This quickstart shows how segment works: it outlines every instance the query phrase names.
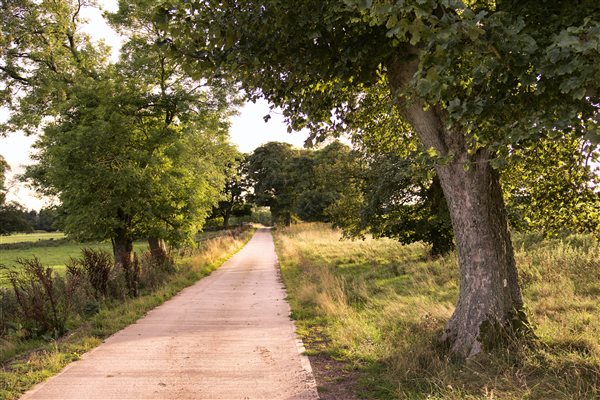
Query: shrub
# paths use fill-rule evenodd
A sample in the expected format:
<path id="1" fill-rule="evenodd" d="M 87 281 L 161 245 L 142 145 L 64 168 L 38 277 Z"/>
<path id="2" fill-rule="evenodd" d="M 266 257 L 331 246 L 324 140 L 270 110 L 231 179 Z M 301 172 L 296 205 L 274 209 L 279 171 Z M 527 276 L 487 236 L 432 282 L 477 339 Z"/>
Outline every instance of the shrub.
<path id="1" fill-rule="evenodd" d="M 143 253 L 139 258 L 139 287 L 145 289 L 156 289 L 164 283 L 169 275 L 175 272 L 174 261 L 173 257 L 169 252 L 156 255 L 148 251 Z"/>
<path id="2" fill-rule="evenodd" d="M 50 334 L 56 337 L 64 333 L 66 328 L 66 323 L 70 310 L 71 294 L 74 290 L 66 285 L 64 279 L 53 273 L 51 268 L 43 266 L 37 257 L 30 259 L 19 258 L 15 262 L 21 267 L 17 269 L 5 269 L 5 275 L 13 290 L 18 310 L 24 327 L 31 336 L 38 336 Z"/>
<path id="3" fill-rule="evenodd" d="M 81 257 L 77 259 L 71 259 L 67 266 L 67 271 L 69 275 L 75 279 L 84 275 L 93 291 L 93 297 L 98 301 L 108 297 L 108 286 L 113 270 L 113 265 L 112 256 L 106 251 L 99 249 L 83 248 Z"/>

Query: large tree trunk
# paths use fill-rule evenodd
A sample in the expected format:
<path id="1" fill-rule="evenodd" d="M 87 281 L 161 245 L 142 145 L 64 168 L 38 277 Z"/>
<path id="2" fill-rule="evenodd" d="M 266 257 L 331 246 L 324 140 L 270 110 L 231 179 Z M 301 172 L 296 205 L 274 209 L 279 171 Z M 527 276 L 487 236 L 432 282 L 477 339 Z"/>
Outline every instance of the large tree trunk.
<path id="1" fill-rule="evenodd" d="M 460 294 L 456 309 L 445 330 L 445 338 L 451 345 L 453 351 L 467 357 L 480 353 L 483 344 L 490 348 L 504 333 L 510 333 L 522 316 L 522 299 L 518 282 L 514 256 L 498 174 L 488 163 L 489 155 L 488 151 L 479 151 L 469 169 L 465 170 L 463 163 L 455 162 L 437 168 L 448 203 L 452 220 L 459 255 L 460 275 Z"/>
<path id="2" fill-rule="evenodd" d="M 154 259 L 164 261 L 167 257 L 167 247 L 165 242 L 163 239 L 156 237 L 149 237 L 148 242 L 151 254 Z"/>
<path id="3" fill-rule="evenodd" d="M 228 228 L 229 224 L 230 217 L 230 213 L 225 213 L 223 216 L 223 226 L 221 226 L 225 229 Z"/>
<path id="4" fill-rule="evenodd" d="M 446 327 L 444 335 L 453 353 L 466 357 L 474 356 L 490 345 L 497 344 L 499 338 L 511 332 L 516 326 L 523 327 L 522 299 L 518 282 L 514 256 L 498 174 L 488 162 L 492 155 L 487 149 L 480 149 L 473 154 L 469 154 L 464 134 L 460 131 L 448 129 L 446 112 L 439 107 L 430 106 L 426 109 L 422 101 L 413 99 L 407 101 L 399 95 L 408 86 L 418 67 L 418 59 L 409 57 L 403 60 L 397 59 L 388 65 L 388 74 L 391 90 L 396 97 L 403 117 L 410 123 L 425 147 L 435 149 L 440 156 L 450 158 L 449 162 L 437 165 L 436 169 L 448 204 L 458 251 L 460 271 L 460 295 L 455 311 Z"/>
<path id="5" fill-rule="evenodd" d="M 115 270 L 119 271 L 127 269 L 131 265 L 133 258 L 133 242 L 131 238 L 126 234 L 125 229 L 116 229 L 114 237 L 112 239 L 112 243 L 114 256 L 115 266 Z"/>

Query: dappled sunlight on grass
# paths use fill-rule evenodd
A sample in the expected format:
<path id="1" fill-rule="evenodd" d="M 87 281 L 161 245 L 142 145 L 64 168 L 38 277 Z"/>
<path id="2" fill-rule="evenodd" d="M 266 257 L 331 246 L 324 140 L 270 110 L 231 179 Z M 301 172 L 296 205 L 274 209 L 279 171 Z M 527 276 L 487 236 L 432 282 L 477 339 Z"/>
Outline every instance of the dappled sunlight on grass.
<path id="1" fill-rule="evenodd" d="M 437 338 L 453 311 L 458 295 L 458 269 L 455 253 L 434 260 L 428 257 L 427 247 L 419 243 L 406 246 L 389 239 L 341 240 L 340 233 L 323 224 L 299 224 L 276 232 L 276 242 L 284 279 L 288 288 L 294 316 L 310 351 L 324 352 L 360 370 L 362 393 L 366 398 L 447 399 L 588 399 L 600 397 L 600 306 L 597 299 L 600 288 L 600 245 L 592 236 L 576 235 L 548 240 L 534 234 L 519 236 L 514 240 L 518 267 L 527 310 L 537 338 L 534 342 L 513 342 L 505 349 L 465 363 L 452 359 Z M 311 347 L 312 340 L 319 340 L 319 346 Z"/>

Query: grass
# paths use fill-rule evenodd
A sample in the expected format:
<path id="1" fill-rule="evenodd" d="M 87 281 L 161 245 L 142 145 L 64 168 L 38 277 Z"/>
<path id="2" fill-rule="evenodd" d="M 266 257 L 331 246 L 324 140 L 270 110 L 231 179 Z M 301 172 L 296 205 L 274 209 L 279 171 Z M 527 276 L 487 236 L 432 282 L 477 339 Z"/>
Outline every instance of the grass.
<path id="1" fill-rule="evenodd" d="M 518 236 L 514 241 L 522 288 L 529 317 L 538 338 L 532 347 L 516 342 L 509 350 L 497 352 L 466 363 L 450 358 L 436 341 L 453 310 L 458 294 L 458 271 L 454 254 L 434 260 L 428 259 L 426 247 L 419 243 L 405 246 L 391 240 L 340 241 L 340 234 L 324 225 L 304 224 L 276 230 L 276 247 L 298 330 L 312 356 L 324 356 L 341 362 L 357 375 L 357 395 L 369 399 L 587 399 L 600 398 L 600 267 L 600 244 L 592 236 L 576 235 L 547 241 L 536 235 Z"/>
<path id="2" fill-rule="evenodd" d="M 29 234 L 15 234 L 7 236 L 0 236 L 0 264 L 8 266 L 15 266 L 17 258 L 27 258 L 38 257 L 43 264 L 52 268 L 61 275 L 65 272 L 65 265 L 71 257 L 80 257 L 82 247 L 87 247 L 97 249 L 102 249 L 112 253 L 112 248 L 110 242 L 95 242 L 81 243 L 65 239 L 64 234 L 60 233 L 33 233 Z M 197 241 L 202 242 L 219 236 L 220 232 L 206 232 L 198 235 Z M 139 254 L 148 249 L 148 244 L 144 241 L 135 241 L 133 250 Z"/>
<path id="3" fill-rule="evenodd" d="M 7 235 L 0 235 L 0 245 L 4 244 L 8 244 L 30 242 L 45 241 L 62 239 L 65 237 L 63 233 L 59 232 L 37 232 L 35 233 L 22 233 Z"/>
<path id="4" fill-rule="evenodd" d="M 179 261 L 176 273 L 170 276 L 166 284 L 156 291 L 142 293 L 139 297 L 120 301 L 116 301 L 103 305 L 99 313 L 85 321 L 73 321 L 70 332 L 56 341 L 44 342 L 40 340 L 19 342 L 0 342 L 0 398 L 9 400 L 16 399 L 34 385 L 57 373 L 67 364 L 79 358 L 82 354 L 99 345 L 103 339 L 134 322 L 150 310 L 161 304 L 186 287 L 191 285 L 217 268 L 228 258 L 237 252 L 251 237 L 254 231 L 249 229 L 236 238 L 229 235 L 219 236 L 203 242 L 201 250 L 196 254 Z"/>
<path id="5" fill-rule="evenodd" d="M 80 243 L 63 240 L 57 240 L 49 243 L 47 241 L 40 245 L 32 241 L 23 244 L 15 248 L 0 248 L 0 263 L 9 266 L 15 266 L 15 261 L 19 258 L 27 258 L 38 257 L 43 264 L 53 268 L 58 274 L 63 274 L 65 269 L 65 265 L 71 257 L 75 258 L 80 256 L 82 247 L 88 247 L 96 249 L 101 249 L 112 252 L 111 244 L 107 242 L 99 243 L 95 242 L 89 243 Z M 146 242 L 134 242 L 134 251 L 139 252 L 146 250 L 148 246 Z"/>

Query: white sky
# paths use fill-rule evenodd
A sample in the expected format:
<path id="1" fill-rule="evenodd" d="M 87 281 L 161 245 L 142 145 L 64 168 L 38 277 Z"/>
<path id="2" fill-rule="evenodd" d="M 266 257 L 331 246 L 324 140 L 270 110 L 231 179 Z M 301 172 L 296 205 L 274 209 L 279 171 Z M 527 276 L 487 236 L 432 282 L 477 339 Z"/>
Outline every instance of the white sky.
<path id="1" fill-rule="evenodd" d="M 240 109 L 240 114 L 231 119 L 232 125 L 230 131 L 231 140 L 243 152 L 250 152 L 259 146 L 270 141 L 288 142 L 301 148 L 307 136 L 306 132 L 295 132 L 290 135 L 281 115 L 275 111 L 268 123 L 264 122 L 263 117 L 270 112 L 267 101 L 259 101 L 255 103 L 247 103 Z M 48 202 L 14 179 L 14 175 L 22 173 L 25 165 L 31 164 L 30 153 L 35 137 L 26 137 L 20 132 L 15 132 L 4 138 L 0 137 L 0 154 L 4 157 L 11 167 L 9 178 L 11 189 L 8 196 L 8 200 L 15 200 L 27 208 L 38 210 Z M 103 40 L 113 48 L 113 58 L 117 59 L 119 49 L 121 45 L 121 39 L 103 19 L 100 10 L 92 8 L 84 8 L 81 15 L 90 21 L 82 30 L 88 33 L 96 40 Z M 99 3 L 104 10 L 117 10 L 117 0 L 100 0 Z M 6 111 L 0 109 L 0 120 L 4 120 L 7 116 Z"/>

